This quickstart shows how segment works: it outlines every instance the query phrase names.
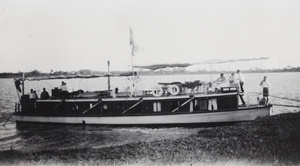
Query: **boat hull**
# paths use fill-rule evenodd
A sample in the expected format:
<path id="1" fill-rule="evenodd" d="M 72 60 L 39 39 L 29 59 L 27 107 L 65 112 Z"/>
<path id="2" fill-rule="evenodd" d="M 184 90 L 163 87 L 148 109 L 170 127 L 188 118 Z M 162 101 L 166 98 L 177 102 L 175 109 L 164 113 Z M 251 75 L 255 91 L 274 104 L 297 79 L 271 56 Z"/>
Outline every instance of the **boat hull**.
<path id="1" fill-rule="evenodd" d="M 245 121 L 252 121 L 259 117 L 270 116 L 270 106 L 261 106 L 263 107 L 258 107 L 240 108 L 235 110 L 217 111 L 194 112 L 190 113 L 175 113 L 167 114 L 133 115 L 126 115 L 104 116 L 47 116 L 37 116 L 17 114 L 15 115 L 17 123 L 29 122 L 30 123 L 42 123 L 65 124 L 80 124 L 103 125 L 120 125 L 124 126 L 129 125 L 178 125 L 201 124 L 224 123 L 231 123 Z"/>

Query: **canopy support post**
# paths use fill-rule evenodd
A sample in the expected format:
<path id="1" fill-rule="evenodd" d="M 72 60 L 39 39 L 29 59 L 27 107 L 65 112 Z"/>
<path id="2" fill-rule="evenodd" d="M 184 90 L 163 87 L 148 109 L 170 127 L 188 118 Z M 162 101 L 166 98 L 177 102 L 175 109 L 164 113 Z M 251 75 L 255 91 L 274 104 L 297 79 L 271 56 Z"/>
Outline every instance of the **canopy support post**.
<path id="1" fill-rule="evenodd" d="M 102 103 L 102 100 L 100 98 L 99 102 L 94 105 L 90 108 L 86 110 L 82 113 L 82 115 L 86 113 L 94 108 L 98 105 Z"/>
<path id="2" fill-rule="evenodd" d="M 143 98 L 140 98 L 140 101 L 135 104 L 126 110 L 121 113 L 124 114 L 130 110 L 138 105 L 143 102 Z"/>
<path id="3" fill-rule="evenodd" d="M 179 108 L 185 105 L 191 101 L 195 98 L 194 94 L 190 99 L 185 102 L 173 110 L 172 113 L 173 113 L 179 110 Z"/>
<path id="4" fill-rule="evenodd" d="M 22 95 L 24 95 L 25 89 L 24 90 L 25 85 L 24 87 L 25 76 L 25 73 L 23 73 L 22 80 Z"/>
<path id="5" fill-rule="evenodd" d="M 59 102 L 56 106 L 55 104 L 55 108 L 54 106 L 48 113 L 49 114 L 56 109 L 62 104 L 65 103 L 65 99 L 63 98 L 60 103 Z"/>
<path id="6" fill-rule="evenodd" d="M 108 63 L 108 98 L 110 98 L 110 61 L 106 62 Z"/>

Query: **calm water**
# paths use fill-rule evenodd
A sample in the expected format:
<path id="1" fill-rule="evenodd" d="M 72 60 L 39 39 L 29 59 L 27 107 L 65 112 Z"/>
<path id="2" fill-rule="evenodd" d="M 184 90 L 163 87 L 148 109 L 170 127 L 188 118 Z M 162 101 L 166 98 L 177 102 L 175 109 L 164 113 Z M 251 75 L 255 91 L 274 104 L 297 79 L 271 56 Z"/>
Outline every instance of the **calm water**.
<path id="1" fill-rule="evenodd" d="M 148 141 L 167 139 L 174 139 L 191 135 L 196 133 L 202 128 L 164 128 L 118 127 L 110 128 L 112 127 L 87 126 L 61 125 L 57 126 L 53 125 L 48 125 L 24 126 L 16 128 L 15 122 L 13 117 L 4 128 L 2 125 L 14 110 L 14 103 L 18 101 L 17 93 L 12 79 L 0 79 L 0 150 L 3 150 L 12 148 L 22 150 L 55 149 L 79 148 L 88 147 L 95 148 L 120 145 L 133 142 Z M 300 73 L 275 73 L 261 74 L 245 74 L 246 83 L 244 84 L 245 94 L 244 98 L 247 103 L 255 104 L 257 95 L 259 91 L 259 84 L 265 74 L 267 75 L 271 85 L 270 95 L 275 97 L 270 97 L 270 102 L 276 104 L 296 106 L 300 106 Z M 104 90 L 107 88 L 107 78 L 96 78 L 94 79 L 82 79 L 60 80 L 34 81 L 26 81 L 25 92 L 28 93 L 31 88 L 36 90 L 40 94 L 44 86 L 50 92 L 53 87 L 59 87 L 62 80 L 67 83 L 69 91 L 81 89 L 85 91 Z M 144 89 L 149 89 L 158 82 L 191 81 L 197 80 L 206 81 L 210 81 L 211 76 L 213 80 L 218 78 L 217 74 L 213 75 L 195 75 L 149 76 L 140 76 L 139 88 Z M 117 87 L 123 91 L 130 84 L 126 77 L 115 77 L 110 79 L 112 88 Z M 295 112 L 300 110 L 299 108 L 293 107 L 274 106 L 271 113 L 273 115 L 282 113 Z M 288 98 L 294 100 L 281 99 Z"/>

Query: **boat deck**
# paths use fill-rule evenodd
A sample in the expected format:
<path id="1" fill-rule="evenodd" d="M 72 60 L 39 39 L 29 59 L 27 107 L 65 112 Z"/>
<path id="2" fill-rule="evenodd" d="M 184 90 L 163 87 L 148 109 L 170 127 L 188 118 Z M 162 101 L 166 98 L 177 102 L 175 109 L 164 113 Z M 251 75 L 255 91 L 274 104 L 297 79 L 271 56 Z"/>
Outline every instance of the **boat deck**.
<path id="1" fill-rule="evenodd" d="M 156 97 L 151 94 L 137 95 L 139 96 L 133 97 L 121 95 L 118 95 L 114 97 L 105 97 L 107 96 L 99 97 L 77 97 L 64 99 L 67 102 L 96 102 L 100 100 L 100 99 L 103 101 L 120 101 L 124 100 L 129 101 L 137 101 L 142 99 L 145 100 L 159 100 L 178 99 L 187 99 L 192 97 L 201 98 L 214 98 L 224 96 L 228 96 L 237 95 L 237 92 L 233 92 L 229 93 L 213 93 L 209 94 L 199 93 L 192 93 L 180 94 L 175 96 L 169 95 L 163 95 L 160 97 Z M 37 99 L 36 102 L 59 102 L 63 99 L 60 98 L 55 98 L 57 99 Z"/>

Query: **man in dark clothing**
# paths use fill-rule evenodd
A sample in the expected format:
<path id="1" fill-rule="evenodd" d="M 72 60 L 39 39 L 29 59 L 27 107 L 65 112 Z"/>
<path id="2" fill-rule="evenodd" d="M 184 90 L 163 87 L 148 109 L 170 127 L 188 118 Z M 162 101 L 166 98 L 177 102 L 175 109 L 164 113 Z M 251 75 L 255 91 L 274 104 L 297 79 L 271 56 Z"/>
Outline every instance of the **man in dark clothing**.
<path id="1" fill-rule="evenodd" d="M 50 98 L 49 93 L 45 90 L 47 89 L 43 88 L 43 92 L 41 94 L 41 99 L 49 99 Z"/>
<path id="2" fill-rule="evenodd" d="M 15 79 L 15 85 L 16 89 L 20 92 L 22 92 L 20 85 L 22 84 L 21 81 L 21 79 Z"/>

